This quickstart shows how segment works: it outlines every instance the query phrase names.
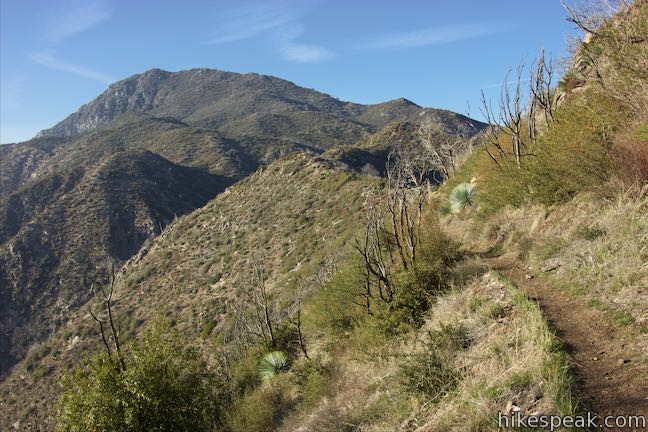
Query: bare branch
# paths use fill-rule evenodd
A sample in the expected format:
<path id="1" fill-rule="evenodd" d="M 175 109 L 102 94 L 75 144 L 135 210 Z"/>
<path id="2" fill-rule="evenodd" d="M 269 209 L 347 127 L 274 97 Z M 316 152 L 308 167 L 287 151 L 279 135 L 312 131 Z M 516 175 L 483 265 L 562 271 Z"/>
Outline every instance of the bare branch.
<path id="1" fill-rule="evenodd" d="M 118 370 L 125 371 L 126 366 L 122 351 L 119 337 L 120 331 L 114 319 L 112 307 L 112 300 L 116 279 L 115 266 L 112 262 L 110 274 L 110 283 L 108 287 L 96 280 L 93 280 L 93 290 L 98 294 L 101 293 L 101 301 L 107 315 L 107 320 L 99 318 L 90 307 L 90 313 L 92 317 L 99 325 L 103 343 L 106 349 L 108 356 L 112 359 L 113 352 L 108 342 L 108 338 L 106 337 L 104 325 L 107 324 L 111 330 L 112 340 L 115 348 L 113 353 L 117 356 Z M 98 287 L 99 292 L 95 291 L 95 287 Z"/>

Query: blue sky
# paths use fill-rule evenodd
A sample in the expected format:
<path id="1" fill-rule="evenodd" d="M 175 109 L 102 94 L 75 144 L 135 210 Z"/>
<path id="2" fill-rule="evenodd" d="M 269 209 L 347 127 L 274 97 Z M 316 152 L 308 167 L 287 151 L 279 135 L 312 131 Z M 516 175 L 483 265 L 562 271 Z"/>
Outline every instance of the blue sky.
<path id="1" fill-rule="evenodd" d="M 446 1 L 419 0 L 269 1 L 71 0 L 1 0 L 0 5 L 0 143 L 28 140 L 41 129 L 51 126 L 105 90 L 108 84 L 154 67 L 175 71 L 196 67 L 206 67 L 238 72 L 256 72 L 285 78 L 299 85 L 325 92 L 341 99 L 362 103 L 373 103 L 404 97 L 424 106 L 444 108 L 463 113 L 479 118 L 480 89 L 496 98 L 505 73 L 525 58 L 531 59 L 543 47 L 555 57 L 565 55 L 567 36 L 575 34 L 558 0 Z"/>

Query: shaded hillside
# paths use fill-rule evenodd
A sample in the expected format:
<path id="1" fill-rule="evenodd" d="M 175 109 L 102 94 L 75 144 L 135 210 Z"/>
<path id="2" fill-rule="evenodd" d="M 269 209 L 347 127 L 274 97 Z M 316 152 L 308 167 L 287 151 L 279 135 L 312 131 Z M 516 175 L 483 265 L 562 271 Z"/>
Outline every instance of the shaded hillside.
<path id="1" fill-rule="evenodd" d="M 366 194 L 380 183 L 378 178 L 360 175 L 338 168 L 332 162 L 297 153 L 277 161 L 229 188 L 206 205 L 174 222 L 125 266 L 118 276 L 116 295 L 116 310 L 125 340 L 133 336 L 140 325 L 160 310 L 172 316 L 189 339 L 199 338 L 216 354 L 227 347 L 215 335 L 222 334 L 232 336 L 232 318 L 236 311 L 236 299 L 248 290 L 250 261 L 262 256 L 269 270 L 268 281 L 274 300 L 280 304 L 290 299 L 299 279 L 314 275 L 323 264 L 330 263 L 350 250 L 349 240 L 355 235 L 356 221 L 361 213 Z M 73 318 L 42 344 L 34 345 L 26 359 L 16 366 L 0 386 L 5 412 L 0 428 L 9 430 L 12 423 L 20 421 L 20 427 L 28 429 L 30 425 L 46 425 L 47 414 L 60 389 L 54 383 L 65 370 L 76 364 L 83 352 L 96 349 L 99 336 L 86 306 L 70 313 Z M 97 266 L 104 271 L 108 263 L 104 261 Z"/>
<path id="2" fill-rule="evenodd" d="M 467 135 L 461 135 L 465 132 L 456 132 L 460 135 L 440 131 L 433 123 L 428 123 L 424 126 L 410 121 L 394 121 L 376 133 L 350 146 L 336 146 L 326 150 L 323 154 L 324 157 L 343 163 L 353 170 L 384 176 L 386 166 L 390 153 L 396 150 L 410 149 L 419 154 L 430 153 L 425 149 L 428 145 L 436 148 L 451 145 L 454 153 L 454 161 L 457 165 L 472 151 L 475 144 L 475 136 Z M 435 173 L 432 180 L 439 183 L 443 178 L 443 174 Z"/>
<path id="3" fill-rule="evenodd" d="M 212 173 L 238 178 L 254 170 L 258 165 L 256 158 L 247 153 L 238 142 L 218 132 L 190 127 L 177 120 L 166 118 L 158 118 L 139 113 L 130 113 L 121 116 L 112 124 L 106 128 L 77 136 L 62 138 L 35 138 L 24 143 L 2 146 L 2 173 L 0 189 L 3 195 L 14 191 L 18 188 L 41 177 L 60 171 L 97 165 L 105 158 L 122 151 L 137 150 L 147 150 L 156 153 L 177 164 L 196 167 Z"/>
<path id="4" fill-rule="evenodd" d="M 0 253 L 0 332 L 2 340 L 0 346 L 1 367 L 3 371 L 22 356 L 33 340 L 43 338 L 65 320 L 69 313 L 90 297 L 89 278 L 106 276 L 96 267 L 111 261 L 120 263 L 137 252 L 146 239 L 159 232 L 176 217 L 201 206 L 231 183 L 227 178 L 174 164 L 158 155 L 147 151 L 126 151 L 107 156 L 95 167 L 78 166 L 41 176 L 0 199 L 0 239 L 2 246 Z"/>
<path id="5" fill-rule="evenodd" d="M 316 151 L 282 139 L 261 139 L 251 136 L 239 141 L 225 137 L 220 132 L 190 127 L 172 119 L 153 118 L 145 114 L 126 114 L 104 129 L 74 137 L 60 138 L 36 138 L 26 143 L 2 146 L 2 181 L 0 185 L 0 243 L 3 247 L 0 256 L 0 294 L 4 300 L 0 316 L 4 338 L 0 346 L 0 376 L 33 341 L 40 339 L 65 320 L 69 313 L 90 297 L 88 276 L 95 275 L 94 265 L 110 260 L 119 264 L 137 252 L 146 239 L 158 234 L 175 217 L 201 206 L 230 184 L 253 171 L 261 164 L 295 151 Z"/>

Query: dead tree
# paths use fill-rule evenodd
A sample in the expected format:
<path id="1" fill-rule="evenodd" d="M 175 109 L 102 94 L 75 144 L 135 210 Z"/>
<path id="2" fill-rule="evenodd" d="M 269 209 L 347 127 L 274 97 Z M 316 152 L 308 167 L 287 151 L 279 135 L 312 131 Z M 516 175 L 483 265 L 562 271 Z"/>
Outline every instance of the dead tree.
<path id="1" fill-rule="evenodd" d="M 626 9 L 631 2 L 623 1 L 614 2 L 604 1 L 593 2 L 593 1 L 584 2 L 579 5 L 573 4 L 568 4 L 565 0 L 561 0 L 561 4 L 567 13 L 567 21 L 572 23 L 585 32 L 597 37 L 601 37 L 600 28 L 605 22 L 621 9 Z"/>
<path id="2" fill-rule="evenodd" d="M 290 321 L 297 333 L 297 342 L 305 358 L 309 360 L 310 358 L 308 354 L 304 336 L 303 334 L 301 317 L 302 311 L 302 301 L 303 287 L 301 283 L 300 283 L 296 293 L 296 298 L 294 303 L 295 309 L 294 318 Z"/>
<path id="3" fill-rule="evenodd" d="M 457 161 L 466 145 L 466 139 L 460 136 L 444 134 L 437 131 L 430 122 L 420 124 L 417 134 L 418 141 L 422 144 L 421 155 L 429 159 L 430 168 L 435 172 L 440 172 L 443 178 L 434 178 L 439 183 L 455 173 Z"/>
<path id="4" fill-rule="evenodd" d="M 258 341 L 262 341 L 266 346 L 276 347 L 275 323 L 276 319 L 274 309 L 271 303 L 267 287 L 264 262 L 255 256 L 250 263 L 251 271 L 247 284 L 233 304 L 234 315 L 233 336 L 243 352 L 248 346 Z"/>
<path id="5" fill-rule="evenodd" d="M 513 92 L 509 92 L 508 80 L 508 76 L 505 80 L 502 90 L 499 109 L 500 109 L 500 124 L 511 138 L 511 146 L 518 168 L 521 166 L 522 150 L 525 145 L 522 136 L 522 132 L 523 128 L 522 123 L 523 118 L 522 93 L 522 81 L 521 77 L 524 66 L 522 62 L 518 68 Z"/>
<path id="6" fill-rule="evenodd" d="M 482 105 L 481 110 L 486 120 L 491 126 L 485 130 L 484 137 L 486 144 L 485 149 L 493 161 L 498 164 L 509 156 L 515 157 L 516 166 L 520 167 L 526 144 L 523 138 L 523 92 L 522 88 L 524 61 L 518 66 L 515 80 L 512 84 L 513 88 L 512 92 L 509 80 L 511 70 L 507 73 L 501 87 L 500 95 L 497 106 L 497 115 L 482 89 L 481 101 Z M 510 151 L 503 141 L 506 136 L 511 139 Z"/>
<path id="7" fill-rule="evenodd" d="M 387 205 L 391 226 L 391 235 L 404 268 L 409 269 L 415 264 L 417 257 L 417 252 L 423 206 L 427 195 L 429 183 L 429 175 L 434 171 L 433 158 L 427 152 L 418 152 L 414 149 L 402 149 L 396 152 L 392 152 L 388 157 L 386 168 L 387 176 Z"/>
<path id="8" fill-rule="evenodd" d="M 372 314 L 372 304 L 375 299 L 390 304 L 394 297 L 394 288 L 389 270 L 400 264 L 406 270 L 414 268 L 417 259 L 423 208 L 429 187 L 429 177 L 435 166 L 435 155 L 415 148 L 402 148 L 389 154 L 386 166 L 387 184 L 383 197 L 371 197 L 369 203 L 365 204 L 367 209 L 363 233 L 361 237 L 356 238 L 355 247 L 361 257 L 364 280 L 364 286 L 360 296 L 363 301 L 355 303 L 367 310 L 367 314 Z"/>
<path id="9" fill-rule="evenodd" d="M 126 366 L 124 358 L 122 353 L 120 341 L 120 330 L 115 322 L 112 306 L 112 299 L 114 291 L 115 279 L 115 267 L 113 263 L 111 267 L 110 283 L 108 287 L 96 280 L 92 280 L 93 284 L 92 286 L 93 290 L 99 297 L 104 311 L 96 313 L 90 306 L 90 313 L 93 319 L 98 323 L 104 347 L 109 358 L 112 360 L 116 357 L 115 366 L 118 371 L 126 371 Z M 114 351 L 106 334 L 106 326 L 109 330 L 112 337 L 112 345 L 114 345 Z M 102 313 L 106 316 L 102 317 Z"/>
<path id="10" fill-rule="evenodd" d="M 533 155 L 532 146 L 536 143 L 541 125 L 545 126 L 554 121 L 556 112 L 559 102 L 559 95 L 554 86 L 555 71 L 551 59 L 547 59 L 544 50 L 540 51 L 539 57 L 531 64 L 528 80 L 523 79 L 525 67 L 524 61 L 519 65 L 513 82 L 509 81 L 511 70 L 506 76 L 501 88 L 499 99 L 497 105 L 497 114 L 482 90 L 481 101 L 482 105 L 481 110 L 486 120 L 491 126 L 484 131 L 483 136 L 486 150 L 491 159 L 498 165 L 508 157 L 514 157 L 516 166 L 521 168 L 524 157 Z M 510 138 L 510 146 L 504 141 Z"/>
<path id="11" fill-rule="evenodd" d="M 364 300 L 362 306 L 366 309 L 367 313 L 371 314 L 371 304 L 375 291 L 381 300 L 387 303 L 391 302 L 393 297 L 393 292 L 389 274 L 389 264 L 387 256 L 389 252 L 387 245 L 388 242 L 384 234 L 383 225 L 384 221 L 383 214 L 378 208 L 374 207 L 368 210 L 365 223 L 365 228 L 362 238 L 356 238 L 355 247 L 362 259 L 365 286 L 361 296 Z"/>
<path id="12" fill-rule="evenodd" d="M 257 259 L 254 259 L 252 264 L 253 268 L 253 282 L 254 286 L 252 291 L 254 304 L 254 308 L 258 323 L 264 338 L 272 347 L 276 347 L 276 342 L 273 325 L 273 321 L 267 289 L 265 273 L 265 265 Z"/>
<path id="13" fill-rule="evenodd" d="M 586 34 L 584 40 L 574 48 L 574 58 L 582 60 L 586 67 L 573 67 L 591 82 L 597 82 L 606 93 L 636 112 L 645 112 L 648 108 L 648 32 L 645 25 L 645 14 L 646 0 L 626 1 L 627 0 L 611 1 L 604 0 L 585 2 L 579 2 L 560 0 L 567 13 L 567 20 L 573 23 Z"/>
<path id="14" fill-rule="evenodd" d="M 529 88 L 528 131 L 529 140 L 535 145 L 538 134 L 538 119 L 542 120 L 545 126 L 555 121 L 555 116 L 558 105 L 560 101 L 560 94 L 554 86 L 554 79 L 555 71 L 552 60 L 546 58 L 544 49 L 542 49 L 537 59 L 532 66 L 530 71 Z"/>
<path id="15" fill-rule="evenodd" d="M 232 318 L 232 325 L 227 334 L 226 338 L 230 341 L 229 345 L 237 348 L 239 357 L 245 354 L 248 346 L 261 337 L 252 324 L 250 317 L 248 295 L 239 295 L 231 302 Z"/>

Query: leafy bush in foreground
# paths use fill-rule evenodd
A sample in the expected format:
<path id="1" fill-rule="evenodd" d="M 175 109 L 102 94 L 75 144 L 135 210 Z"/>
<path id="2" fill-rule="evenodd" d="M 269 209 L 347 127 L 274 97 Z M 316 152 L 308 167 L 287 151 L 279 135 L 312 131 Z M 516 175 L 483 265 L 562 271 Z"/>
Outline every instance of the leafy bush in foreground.
<path id="1" fill-rule="evenodd" d="M 58 403 L 56 416 L 57 430 L 66 432 L 81 431 L 185 431 L 210 430 L 218 424 L 219 414 L 219 384 L 214 375 L 209 372 L 198 351 L 183 346 L 178 337 L 167 326 L 157 323 L 147 330 L 141 342 L 134 344 L 127 356 L 125 371 L 119 371 L 105 353 L 91 357 L 85 368 L 78 368 L 75 373 L 63 379 L 64 391 Z"/>

